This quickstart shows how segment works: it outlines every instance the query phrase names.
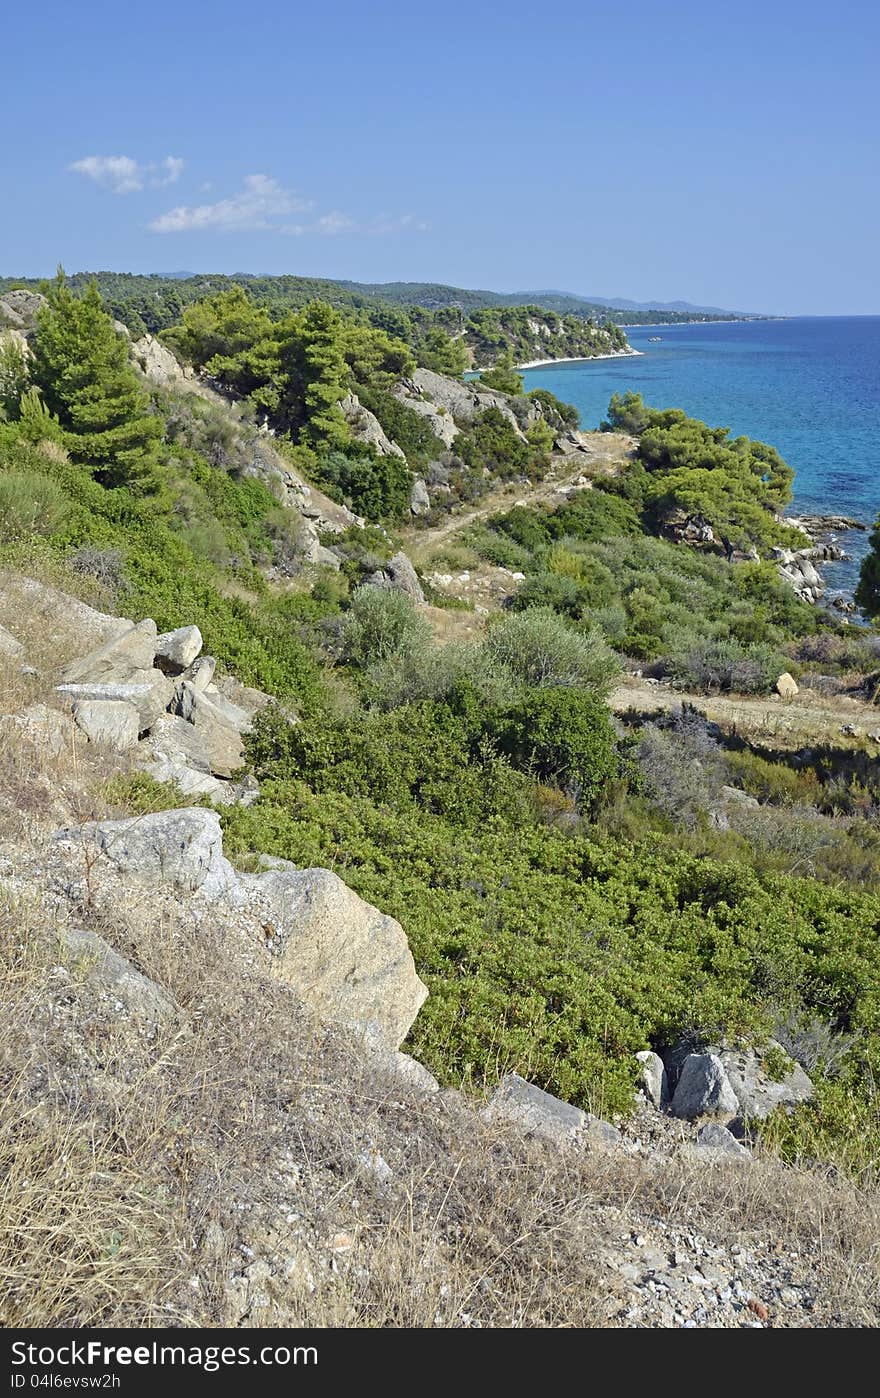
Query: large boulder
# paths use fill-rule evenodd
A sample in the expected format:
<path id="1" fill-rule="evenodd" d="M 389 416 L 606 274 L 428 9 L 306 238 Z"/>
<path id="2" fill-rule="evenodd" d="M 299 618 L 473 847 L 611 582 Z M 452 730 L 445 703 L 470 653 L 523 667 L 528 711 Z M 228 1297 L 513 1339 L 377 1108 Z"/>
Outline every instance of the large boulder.
<path id="1" fill-rule="evenodd" d="M 157 638 L 157 629 L 154 621 L 146 619 L 115 636 L 98 648 L 71 662 L 64 671 L 62 677 L 65 683 L 120 681 L 130 680 L 134 672 L 148 670 L 153 667 Z"/>
<path id="2" fill-rule="evenodd" d="M 431 508 L 431 501 L 426 482 L 422 477 L 416 477 L 411 488 L 409 507 L 412 515 L 418 517 L 427 514 Z"/>
<path id="3" fill-rule="evenodd" d="M 370 585 L 403 592 L 412 598 L 417 605 L 425 604 L 425 595 L 413 564 L 405 553 L 399 552 L 391 558 L 384 568 L 370 575 L 366 582 Z"/>
<path id="4" fill-rule="evenodd" d="M 242 731 L 249 717 L 219 693 L 211 694 L 212 685 L 205 691 L 198 690 L 189 680 L 183 680 L 176 689 L 172 703 L 172 711 L 194 727 L 209 761 L 211 771 L 217 776 L 229 778 L 244 764 Z"/>
<path id="5" fill-rule="evenodd" d="M 389 1049 L 398 1049 L 429 992 L 417 975 L 405 933 L 400 924 L 361 899 L 337 875 L 325 869 L 279 870 L 240 877 L 235 899 L 263 928 L 281 976 L 320 1017 L 368 1032 L 373 1042 Z"/>
<path id="6" fill-rule="evenodd" d="M 158 636 L 156 640 L 154 664 L 168 675 L 178 675 L 191 666 L 201 652 L 203 642 L 201 632 L 196 625 L 188 625 Z"/>
<path id="7" fill-rule="evenodd" d="M 553 1096 L 514 1073 L 508 1073 L 501 1081 L 483 1113 L 483 1119 L 489 1123 L 499 1120 L 507 1122 L 519 1128 L 524 1134 L 538 1136 L 557 1144 L 584 1142 L 606 1145 L 618 1144 L 622 1140 L 620 1134 L 613 1126 Z"/>
<path id="8" fill-rule="evenodd" d="M 130 630 L 133 623 L 129 620 L 101 613 L 67 593 L 31 578 L 16 573 L 2 573 L 0 577 L 0 624 L 29 635 L 32 631 L 49 633 L 53 639 L 53 646 L 67 653 L 81 655 Z"/>
<path id="9" fill-rule="evenodd" d="M 810 1100 L 814 1093 L 813 1084 L 803 1068 L 788 1057 L 777 1043 L 771 1040 L 764 1049 L 724 1049 L 719 1056 L 738 1102 L 740 1115 L 745 1118 L 763 1119 L 778 1107 L 792 1107 Z M 774 1056 L 782 1067 L 775 1072 L 771 1072 L 771 1065 L 775 1070 Z M 772 1057 L 768 1063 L 768 1052 Z"/>
<path id="10" fill-rule="evenodd" d="M 116 700 L 82 700 L 73 705 L 73 717 L 78 727 L 83 731 L 90 742 L 120 752 L 128 751 L 137 745 L 139 734 L 139 712 L 132 704 Z"/>
<path id="11" fill-rule="evenodd" d="M 775 691 L 783 698 L 791 698 L 797 695 L 799 691 L 797 684 L 789 672 L 782 672 L 775 683 Z"/>
<path id="12" fill-rule="evenodd" d="M 54 840 L 73 850 L 86 849 L 103 858 L 119 873 L 130 874 L 147 885 L 170 885 L 186 892 L 198 891 L 207 898 L 218 898 L 236 884 L 236 874 L 222 852 L 222 836 L 218 814 L 205 809 L 185 808 L 118 820 L 94 822 L 57 831 Z"/>
<path id="13" fill-rule="evenodd" d="M 674 1116 L 687 1120 L 694 1120 L 703 1116 L 720 1116 L 733 1117 L 738 1111 L 738 1101 L 729 1081 L 722 1060 L 714 1053 L 691 1053 L 684 1060 L 671 1103 L 671 1111 Z"/>

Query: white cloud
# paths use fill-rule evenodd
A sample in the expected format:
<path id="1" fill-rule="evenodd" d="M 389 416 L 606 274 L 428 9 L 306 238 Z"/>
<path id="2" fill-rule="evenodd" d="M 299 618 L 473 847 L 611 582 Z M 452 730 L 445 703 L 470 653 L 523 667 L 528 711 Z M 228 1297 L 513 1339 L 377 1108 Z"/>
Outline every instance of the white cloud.
<path id="1" fill-rule="evenodd" d="M 81 174 L 115 194 L 126 194 L 141 191 L 148 182 L 158 189 L 176 183 L 183 171 L 185 163 L 180 157 L 167 156 L 160 162 L 140 163 L 129 155 L 103 156 L 92 155 L 74 162 L 68 167 L 71 171 Z"/>
<path id="2" fill-rule="evenodd" d="M 274 179 L 264 174 L 253 174 L 245 178 L 242 190 L 229 198 L 214 203 L 195 206 L 180 205 L 162 215 L 149 225 L 153 231 L 163 233 L 210 229 L 225 231 L 242 231 L 279 230 L 278 219 L 289 214 L 306 211 L 312 207 L 310 203 L 300 199 Z"/>
<path id="3" fill-rule="evenodd" d="M 373 236 L 408 231 L 426 231 L 429 225 L 409 215 L 398 218 L 380 217 L 361 223 L 338 209 L 315 215 L 311 220 L 288 221 L 290 215 L 310 214 L 314 209 L 314 201 L 304 200 L 267 174 L 251 174 L 244 179 L 242 189 L 228 198 L 212 203 L 176 206 L 152 221 L 149 226 L 152 231 L 163 234 L 210 230 L 224 232 L 267 232 L 294 237 L 311 234 L 331 237 L 345 234 Z M 210 188 L 210 184 L 202 184 L 202 191 Z"/>
<path id="4" fill-rule="evenodd" d="M 164 171 L 164 175 L 157 178 L 155 182 L 158 186 L 162 187 L 176 183 L 182 174 L 185 164 L 182 158 L 167 155 L 162 162 L 160 168 Z"/>
<path id="5" fill-rule="evenodd" d="M 89 156 L 70 164 L 70 170 L 81 174 L 117 194 L 131 193 L 143 189 L 143 172 L 135 160 L 127 156 Z"/>

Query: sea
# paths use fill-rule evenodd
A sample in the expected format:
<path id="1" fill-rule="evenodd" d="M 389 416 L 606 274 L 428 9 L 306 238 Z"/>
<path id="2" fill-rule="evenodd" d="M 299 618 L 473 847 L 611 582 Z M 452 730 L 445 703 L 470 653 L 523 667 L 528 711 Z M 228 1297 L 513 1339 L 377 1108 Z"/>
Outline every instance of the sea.
<path id="1" fill-rule="evenodd" d="M 774 445 L 796 472 L 790 514 L 838 513 L 872 525 L 880 512 L 880 317 L 800 317 L 782 320 L 633 327 L 626 334 L 639 356 L 561 363 L 523 371 L 527 391 L 542 386 L 578 408 L 585 430 L 599 426 L 613 392 L 638 391 L 651 407 L 680 407 L 690 415 Z M 850 594 L 857 580 L 859 565 L 868 548 L 867 533 L 850 531 L 839 539 L 851 559 L 821 568 L 832 593 Z"/>

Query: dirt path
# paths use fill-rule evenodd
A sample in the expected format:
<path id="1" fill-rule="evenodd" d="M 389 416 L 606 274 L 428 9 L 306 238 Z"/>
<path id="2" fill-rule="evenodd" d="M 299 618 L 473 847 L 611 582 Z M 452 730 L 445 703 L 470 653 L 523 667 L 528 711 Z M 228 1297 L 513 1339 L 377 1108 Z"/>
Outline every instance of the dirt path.
<path id="1" fill-rule="evenodd" d="M 425 561 L 438 546 L 466 530 L 470 525 L 503 509 L 508 509 L 521 502 L 533 506 L 540 503 L 557 503 L 583 476 L 586 482 L 601 475 L 616 473 L 632 449 L 632 439 L 622 434 L 584 432 L 578 434 L 584 450 L 555 454 L 544 480 L 529 488 L 517 483 L 493 490 L 474 507 L 451 515 L 438 526 L 422 529 L 411 528 L 404 533 L 404 549 L 417 563 Z"/>
<path id="2" fill-rule="evenodd" d="M 850 696 L 828 696 L 804 688 L 791 700 L 783 700 L 777 695 L 756 697 L 717 695 L 711 696 L 692 694 L 673 689 L 669 686 L 626 676 L 609 697 L 610 706 L 617 714 L 632 711 L 643 713 L 675 712 L 683 703 L 691 705 L 727 731 L 771 743 L 774 747 L 790 749 L 813 743 L 827 743 L 839 748 L 859 748 L 880 746 L 870 735 L 880 735 L 880 709 Z"/>

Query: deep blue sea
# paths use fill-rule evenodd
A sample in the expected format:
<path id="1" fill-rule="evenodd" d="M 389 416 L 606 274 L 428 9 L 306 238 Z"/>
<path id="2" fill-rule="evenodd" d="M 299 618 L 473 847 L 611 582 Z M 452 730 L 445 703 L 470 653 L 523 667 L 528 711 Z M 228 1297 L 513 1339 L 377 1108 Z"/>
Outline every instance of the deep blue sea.
<path id="1" fill-rule="evenodd" d="M 599 425 L 614 391 L 637 390 L 652 407 L 680 407 L 693 416 L 773 444 L 796 471 L 792 513 L 839 512 L 872 524 L 880 509 L 880 317 L 822 318 L 742 323 L 719 323 L 630 328 L 626 333 L 633 347 L 643 352 L 642 357 L 564 364 L 525 371 L 526 389 L 544 387 L 579 408 L 584 429 Z M 855 561 L 824 569 L 832 591 L 852 589 L 868 536 L 851 531 L 841 541 Z"/>

